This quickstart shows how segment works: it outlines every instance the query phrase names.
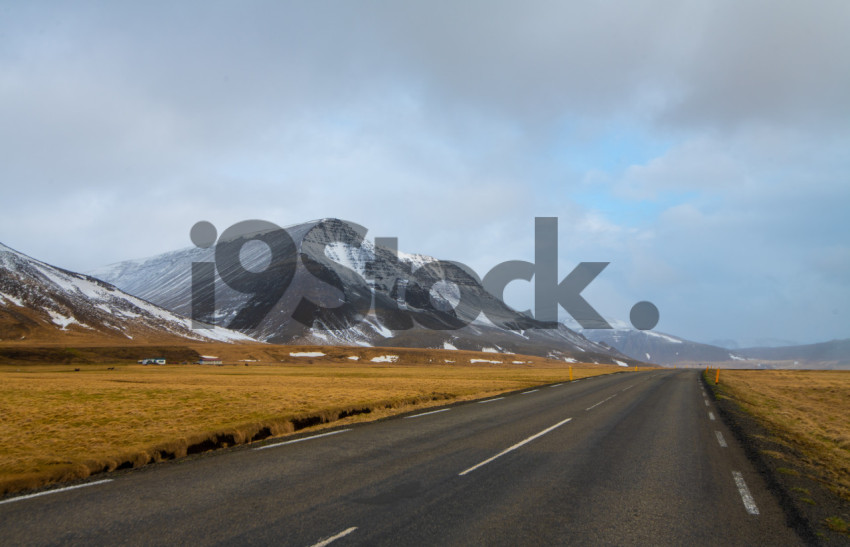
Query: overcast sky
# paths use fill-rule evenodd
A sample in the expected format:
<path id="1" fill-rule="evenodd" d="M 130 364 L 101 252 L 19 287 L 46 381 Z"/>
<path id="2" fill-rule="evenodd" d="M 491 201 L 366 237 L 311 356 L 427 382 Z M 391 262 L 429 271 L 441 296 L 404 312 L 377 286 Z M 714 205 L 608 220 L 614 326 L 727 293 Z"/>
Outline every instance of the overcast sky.
<path id="1" fill-rule="evenodd" d="M 64 3 L 0 1 L 0 241 L 34 257 L 77 271 L 190 246 L 189 229 L 198 220 L 212 221 L 221 231 L 241 219 L 265 219 L 283 226 L 323 217 L 340 217 L 369 227 L 371 236 L 398 236 L 402 250 L 462 261 L 482 274 L 503 260 L 533 258 L 534 216 L 559 217 L 561 277 L 583 260 L 611 263 L 583 294 L 606 317 L 628 321 L 630 307 L 639 300 L 653 301 L 662 312 L 658 330 L 705 342 L 733 339 L 745 345 L 770 340 L 803 343 L 850 337 L 850 7 L 849 2 L 695 1 L 625 2 L 140 2 Z M 507 302 L 522 310 L 532 305 L 531 292 L 516 285 Z"/>

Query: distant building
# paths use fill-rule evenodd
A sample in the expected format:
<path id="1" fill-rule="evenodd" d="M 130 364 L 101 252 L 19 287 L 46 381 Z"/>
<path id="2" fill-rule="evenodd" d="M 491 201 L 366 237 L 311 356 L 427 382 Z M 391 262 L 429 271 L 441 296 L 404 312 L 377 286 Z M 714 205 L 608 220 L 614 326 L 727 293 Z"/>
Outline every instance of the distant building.
<path id="1" fill-rule="evenodd" d="M 138 361 L 139 364 L 148 365 L 154 364 L 157 365 L 166 365 L 166 358 L 146 358 Z"/>
<path id="2" fill-rule="evenodd" d="M 201 356 L 197 364 L 218 365 L 222 364 L 221 358 L 214 356 Z"/>

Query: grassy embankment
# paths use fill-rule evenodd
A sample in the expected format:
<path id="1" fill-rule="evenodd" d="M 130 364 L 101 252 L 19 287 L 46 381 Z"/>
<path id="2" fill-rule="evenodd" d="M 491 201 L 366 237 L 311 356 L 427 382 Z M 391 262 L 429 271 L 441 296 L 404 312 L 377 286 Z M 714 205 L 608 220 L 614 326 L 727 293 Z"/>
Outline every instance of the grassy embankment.
<path id="1" fill-rule="evenodd" d="M 36 487 L 52 482 L 80 478 L 98 472 L 131 467 L 279 435 L 378 418 L 420 408 L 482 397 L 568 379 L 568 364 L 544 359 L 481 353 L 367 348 L 335 348 L 332 355 L 319 358 L 288 357 L 285 363 L 264 363 L 259 361 L 223 366 L 176 365 L 150 366 L 105 363 L 73 365 L 0 365 L 0 435 L 5 440 L 0 447 L 0 494 Z M 574 378 L 623 371 L 618 366 L 573 364 Z M 372 357 L 381 353 L 400 356 L 395 363 L 370 363 Z M 469 363 L 474 358 L 499 362 Z"/>
<path id="2" fill-rule="evenodd" d="M 850 501 L 850 371 L 775 371 L 759 370 L 741 371 L 721 370 L 718 396 L 731 399 L 756 420 L 773 436 L 768 440 L 775 444 L 775 450 L 762 450 L 763 455 L 773 460 L 777 473 L 792 475 L 804 474 L 809 478 L 825 486 L 846 503 Z M 846 533 L 848 529 L 846 520 L 835 515 L 828 524 L 833 530 Z M 805 488 L 796 487 L 793 493 L 804 503 L 814 504 Z M 713 371 L 708 376 L 709 384 L 714 385 L 715 375 Z"/>

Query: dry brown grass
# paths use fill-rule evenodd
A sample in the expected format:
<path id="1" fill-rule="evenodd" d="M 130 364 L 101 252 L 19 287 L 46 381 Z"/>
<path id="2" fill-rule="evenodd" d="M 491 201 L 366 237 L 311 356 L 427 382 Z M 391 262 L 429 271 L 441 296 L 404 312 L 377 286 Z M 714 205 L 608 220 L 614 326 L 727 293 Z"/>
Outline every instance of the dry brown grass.
<path id="1" fill-rule="evenodd" d="M 743 408 L 758 419 L 783 442 L 801 454 L 798 463 L 810 469 L 816 477 L 825 477 L 831 489 L 846 500 L 850 500 L 850 371 L 724 371 L 720 374 L 723 391 L 739 402 Z M 715 381 L 712 373 L 710 380 Z"/>
<path id="2" fill-rule="evenodd" d="M 137 466 L 154 461 L 305 429 L 371 419 L 451 401 L 476 398 L 568 379 L 568 365 L 543 359 L 480 353 L 368 348 L 286 348 L 287 363 L 272 363 L 261 360 L 223 366 L 176 365 L 148 366 L 119 364 L 0 366 L 0 494 L 117 468 Z M 621 367 L 574 364 L 575 378 L 620 371 Z M 288 357 L 289 351 L 306 351 L 312 349 L 334 354 L 319 359 Z M 397 364 L 370 364 L 371 355 L 401 355 Z M 500 360 L 503 364 L 468 364 L 469 358 Z M 353 354 L 361 357 L 360 362 L 347 359 Z"/>

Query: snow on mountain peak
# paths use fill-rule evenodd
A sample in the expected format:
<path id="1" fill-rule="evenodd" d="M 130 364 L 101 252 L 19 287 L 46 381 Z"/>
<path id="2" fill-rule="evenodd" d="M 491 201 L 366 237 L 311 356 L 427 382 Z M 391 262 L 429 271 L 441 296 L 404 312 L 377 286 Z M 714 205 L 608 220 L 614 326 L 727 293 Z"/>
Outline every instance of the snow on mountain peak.
<path id="1" fill-rule="evenodd" d="M 4 274 L 0 279 L 0 305 L 10 304 L 25 308 L 36 318 L 40 317 L 42 325 L 53 325 L 66 332 L 74 328 L 96 331 L 109 335 L 133 338 L 128 332 L 144 332 L 151 336 L 174 336 L 202 341 L 206 340 L 225 341 L 249 341 L 254 339 L 244 334 L 217 327 L 206 329 L 194 330 L 191 320 L 159 307 L 149 302 L 128 294 L 107 283 L 86 275 L 64 270 L 34 259 L 0 244 L 0 267 Z M 32 328 L 19 326 L 21 330 Z"/>
<path id="2" fill-rule="evenodd" d="M 270 291 L 270 283 L 258 277 L 238 291 L 217 276 L 215 280 L 215 311 L 211 320 L 217 324 L 230 325 L 240 316 L 253 325 L 245 330 L 257 339 L 272 343 L 305 343 L 442 347 L 447 342 L 460 349 L 479 350 L 484 347 L 500 347 L 516 353 L 545 354 L 555 352 L 560 358 L 583 353 L 610 362 L 610 355 L 622 356 L 609 348 L 590 341 L 565 326 L 555 329 L 545 328 L 531 317 L 520 314 L 486 291 L 474 277 L 443 268 L 434 257 L 377 247 L 364 227 L 336 219 L 323 219 L 285 228 L 300 254 L 294 274 L 281 297 L 261 310 L 245 307 L 251 295 L 263 295 Z M 124 290 L 178 313 L 190 314 L 192 297 L 191 263 L 199 262 L 215 263 L 215 248 L 189 248 L 146 259 L 123 262 L 98 271 L 96 275 Z M 378 319 L 374 312 L 362 317 L 327 314 L 327 318 L 319 315 L 310 323 L 294 318 L 294 313 L 303 297 L 322 309 L 334 309 L 348 294 L 364 300 L 371 297 L 373 310 L 395 310 L 413 321 L 399 323 L 384 314 Z M 265 245 L 245 245 L 238 256 L 246 270 L 270 251 Z M 478 310 L 475 318 L 455 316 L 463 285 L 465 310 Z M 436 277 L 444 280 L 429 284 Z"/>

